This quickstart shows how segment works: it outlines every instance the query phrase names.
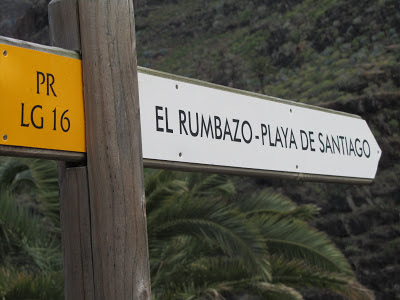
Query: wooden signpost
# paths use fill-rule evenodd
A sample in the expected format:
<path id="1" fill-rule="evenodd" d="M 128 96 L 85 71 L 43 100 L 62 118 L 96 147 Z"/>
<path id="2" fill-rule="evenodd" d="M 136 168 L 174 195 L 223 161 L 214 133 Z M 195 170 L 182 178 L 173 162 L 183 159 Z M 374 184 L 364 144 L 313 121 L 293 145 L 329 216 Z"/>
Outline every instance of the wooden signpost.
<path id="1" fill-rule="evenodd" d="M 234 174 L 268 176 L 335 182 L 368 183 L 372 181 L 376 173 L 381 151 L 366 122 L 358 116 L 225 87 L 143 68 L 138 68 L 143 154 L 144 166 L 196 171 L 221 172 Z M 26 149 L 26 156 L 42 151 L 43 157 L 48 159 L 50 150 L 68 161 L 85 159 L 86 148 L 81 66 L 80 56 L 75 52 L 1 38 L 3 56 L 0 60 L 0 67 L 5 70 L 2 74 L 0 97 L 8 100 L 0 103 L 0 127 L 3 138 L 0 142 L 0 152 L 5 148 L 8 154 L 15 148 L 20 154 Z M 19 87 L 20 82 L 26 83 Z"/>
<path id="2" fill-rule="evenodd" d="M 360 117 L 220 86 L 137 67 L 136 60 L 133 3 L 128 0 L 119 1 L 117 6 L 110 0 L 53 0 L 49 6 L 50 31 L 52 44 L 63 48 L 49 47 L 0 37 L 0 155 L 38 157 L 66 161 L 59 164 L 59 176 L 66 299 L 150 299 L 150 286 L 143 176 L 143 166 L 187 170 L 352 183 L 370 183 L 375 176 L 381 151 L 366 123 Z"/>
<path id="3" fill-rule="evenodd" d="M 117 1 L 105 0 L 62 0 L 51 2 L 49 6 L 49 19 L 52 45 L 82 52 L 82 64 L 85 105 L 85 126 L 87 153 L 86 165 L 79 167 L 61 164 L 59 175 L 60 181 L 61 220 L 63 236 L 65 285 L 66 299 L 151 299 L 144 191 L 137 80 L 134 15 L 132 1 L 126 0 Z"/>

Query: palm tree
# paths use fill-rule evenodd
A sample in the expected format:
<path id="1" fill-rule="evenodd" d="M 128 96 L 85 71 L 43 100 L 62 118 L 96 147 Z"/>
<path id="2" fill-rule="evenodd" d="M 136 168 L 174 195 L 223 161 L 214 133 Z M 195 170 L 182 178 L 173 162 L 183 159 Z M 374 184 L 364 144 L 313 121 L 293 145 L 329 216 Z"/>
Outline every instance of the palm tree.
<path id="1" fill-rule="evenodd" d="M 146 171 L 145 179 L 147 206 L 150 260 L 153 296 L 157 299 L 229 299 L 232 295 L 243 293 L 270 299 L 302 299 L 301 291 L 308 288 L 318 288 L 334 292 L 353 299 L 373 299 L 372 294 L 355 280 L 354 275 L 347 261 L 337 248 L 330 242 L 326 235 L 314 229 L 307 223 L 318 210 L 315 206 L 307 205 L 299 206 L 283 196 L 267 189 L 249 196 L 237 197 L 232 182 L 224 176 L 174 173 L 166 171 Z"/>
<path id="2" fill-rule="evenodd" d="M 189 174 L 165 171 L 145 170 L 150 261 L 153 297 L 159 299 L 229 299 L 234 295 L 242 294 L 253 295 L 259 299 L 302 299 L 301 292 L 308 288 L 318 288 L 334 292 L 355 299 L 371 299 L 373 295 L 356 281 L 350 267 L 345 259 L 324 234 L 312 228 L 308 223 L 317 211 L 316 207 L 308 205 L 298 206 L 288 199 L 270 190 L 260 191 L 238 197 L 233 184 L 227 177 L 215 175 Z M 56 170 L 54 162 L 13 158 L 3 158 L 0 162 L 0 296 L 5 299 L 20 298 L 61 299 L 63 292 L 61 269 L 61 248 L 58 209 Z"/>
<path id="3" fill-rule="evenodd" d="M 63 299 L 63 288 L 60 229 L 57 179 L 55 162 L 49 161 L 15 158 L 2 158 L 0 166 L 0 295 L 3 299 L 28 298 L 51 299 Z"/>

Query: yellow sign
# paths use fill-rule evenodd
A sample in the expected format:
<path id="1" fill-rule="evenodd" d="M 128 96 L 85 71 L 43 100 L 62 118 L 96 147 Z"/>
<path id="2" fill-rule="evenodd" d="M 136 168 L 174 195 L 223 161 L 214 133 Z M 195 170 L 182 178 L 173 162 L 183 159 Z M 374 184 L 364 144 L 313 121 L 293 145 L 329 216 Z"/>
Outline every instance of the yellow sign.
<path id="1" fill-rule="evenodd" d="M 41 51 L 4 44 L 0 43 L 0 145 L 18 146 L 79 152 L 86 152 L 84 110 L 81 63 L 79 59 L 72 58 Z"/>

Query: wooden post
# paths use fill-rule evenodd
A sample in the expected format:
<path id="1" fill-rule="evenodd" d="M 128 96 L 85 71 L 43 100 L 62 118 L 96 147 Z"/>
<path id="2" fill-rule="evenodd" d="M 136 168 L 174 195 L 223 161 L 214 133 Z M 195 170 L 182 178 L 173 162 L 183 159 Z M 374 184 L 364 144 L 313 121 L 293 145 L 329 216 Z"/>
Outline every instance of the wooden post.
<path id="1" fill-rule="evenodd" d="M 95 295 L 95 299 L 150 299 L 150 283 L 144 191 L 142 153 L 138 93 L 134 14 L 132 0 L 122 0 L 117 2 L 110 0 L 78 0 L 79 7 L 84 86 L 88 173 L 90 200 L 92 243 Z"/>
<path id="2" fill-rule="evenodd" d="M 77 256 L 83 259 L 81 276 L 86 279 L 86 284 L 80 284 L 84 294 L 79 297 L 68 293 L 68 299 L 151 299 L 147 240 L 139 111 L 133 6 L 132 0 L 118 1 L 118 4 L 110 0 L 79 1 L 80 37 L 82 48 L 87 150 L 88 193 L 80 186 L 85 184 L 86 168 L 66 169 L 65 176 L 61 168 L 62 186 L 61 192 L 65 200 L 72 196 L 80 200 L 62 205 L 63 213 L 64 242 L 80 243 L 80 246 L 64 246 L 64 264 L 72 264 L 71 260 Z M 53 22 L 61 25 L 63 31 L 69 31 L 67 7 L 71 8 L 76 2 L 72 0 L 60 0 L 51 2 L 50 10 L 54 9 L 67 18 L 58 16 Z M 74 289 L 79 283 L 73 277 L 67 289 Z M 62 46 L 59 37 L 52 36 L 52 41 Z M 90 226 L 83 222 L 86 216 L 89 211 Z M 52 28 L 52 35 L 58 34 L 59 29 Z M 74 216 L 72 209 L 77 209 L 80 216 Z M 90 243 L 90 253 L 86 253 L 88 240 Z M 84 227 L 90 231 L 90 235 L 83 233 Z M 75 227 L 70 223 L 74 221 L 81 225 Z M 73 228 L 75 232 L 75 237 L 68 231 Z M 66 38 L 64 43 L 69 43 L 72 39 Z M 77 268 L 71 266 L 70 272 Z M 92 266 L 87 260 L 92 259 Z M 81 203 L 82 199 L 88 206 Z"/>
<path id="3" fill-rule="evenodd" d="M 71 163 L 58 162 L 59 176 L 60 200 L 60 213 L 62 234 L 65 300 L 94 300 L 94 291 L 90 220 L 90 203 L 88 187 L 87 170 L 86 166 L 76 167 L 71 167 Z M 71 50 L 81 51 L 78 8 L 77 0 L 53 0 L 49 5 L 49 18 L 50 40 L 52 45 Z"/>
<path id="4" fill-rule="evenodd" d="M 65 300 L 79 300 L 87 299 L 94 300 L 94 289 L 91 241 L 89 198 L 87 182 L 87 172 L 86 167 L 65 168 L 64 179 L 60 187 L 60 204 L 62 231 L 63 257 L 64 263 Z"/>

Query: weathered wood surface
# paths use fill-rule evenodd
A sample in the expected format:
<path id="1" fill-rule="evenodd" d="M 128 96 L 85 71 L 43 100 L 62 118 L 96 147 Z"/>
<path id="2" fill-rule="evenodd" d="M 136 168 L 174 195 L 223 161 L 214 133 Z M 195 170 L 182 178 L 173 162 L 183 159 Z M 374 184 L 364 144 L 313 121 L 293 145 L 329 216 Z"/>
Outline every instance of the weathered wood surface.
<path id="1" fill-rule="evenodd" d="M 70 163 L 58 162 L 58 167 L 60 194 L 60 207 L 62 234 L 64 272 L 65 300 L 90 300 L 94 299 L 94 290 L 92 257 L 90 219 L 90 201 L 88 188 L 87 167 L 67 168 Z M 49 5 L 50 38 L 52 45 L 80 51 L 80 37 L 79 26 L 78 5 L 77 0 L 53 0 Z"/>
<path id="2" fill-rule="evenodd" d="M 89 183 L 92 241 L 95 293 L 95 299 L 151 299 L 145 207 L 142 156 L 137 77 L 137 68 L 135 42 L 135 29 L 133 5 L 132 0 L 113 1 L 109 0 L 79 0 L 80 27 L 81 35 L 86 127 L 88 176 Z"/>
<path id="3" fill-rule="evenodd" d="M 80 40 L 79 17 L 77 0 L 52 0 L 49 6 L 48 15 L 49 13 L 49 21 L 50 43 L 51 45 L 60 47 L 71 50 L 78 51 L 80 52 L 81 48 Z"/>
<path id="4" fill-rule="evenodd" d="M 93 267 L 92 262 L 92 250 L 90 240 L 90 228 L 88 187 L 86 167 L 65 168 L 63 183 L 60 187 L 61 200 L 60 205 L 62 228 L 63 257 L 64 264 L 65 299 L 69 300 L 94 299 Z"/>

